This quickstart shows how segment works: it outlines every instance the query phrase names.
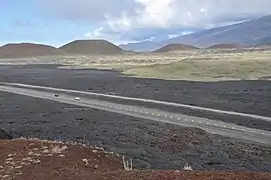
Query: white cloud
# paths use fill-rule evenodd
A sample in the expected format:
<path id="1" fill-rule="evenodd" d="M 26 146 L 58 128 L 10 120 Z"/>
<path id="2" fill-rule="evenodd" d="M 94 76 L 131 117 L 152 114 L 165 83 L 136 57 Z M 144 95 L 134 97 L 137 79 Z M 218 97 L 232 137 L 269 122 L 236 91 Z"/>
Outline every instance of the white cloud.
<path id="1" fill-rule="evenodd" d="M 84 36 L 89 38 L 98 37 L 102 35 L 101 31 L 102 32 L 103 31 L 103 27 L 101 27 L 97 29 L 92 32 L 88 32 L 84 34 Z"/>
<path id="2" fill-rule="evenodd" d="M 174 5 L 176 5 L 177 0 L 135 0 L 135 2 L 141 3 L 143 7 L 142 9 L 137 11 L 138 13 L 136 19 L 138 24 L 145 26 L 147 26 L 166 27 L 168 24 L 168 22 L 175 18 L 176 14 L 174 7 Z"/>
<path id="3" fill-rule="evenodd" d="M 91 38 L 101 38 L 103 37 L 111 39 L 121 38 L 130 31 L 133 30 L 145 28 L 156 28 L 169 29 L 178 27 L 178 29 L 182 28 L 201 29 L 212 27 L 223 24 L 231 23 L 268 14 L 271 14 L 271 0 L 185 0 L 100 0 L 96 1 L 88 0 L 49 0 L 39 1 L 43 3 L 44 10 L 61 19 L 76 21 L 86 21 L 97 26 L 98 27 L 90 32 L 86 32 L 85 36 Z"/>

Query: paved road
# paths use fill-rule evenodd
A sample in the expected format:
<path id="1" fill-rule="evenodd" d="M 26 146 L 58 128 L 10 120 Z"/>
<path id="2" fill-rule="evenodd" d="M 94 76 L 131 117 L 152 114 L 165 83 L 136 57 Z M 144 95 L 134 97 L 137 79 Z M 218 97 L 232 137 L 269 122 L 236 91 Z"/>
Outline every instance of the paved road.
<path id="1" fill-rule="evenodd" d="M 0 91 L 2 91 L 24 95 L 38 98 L 51 100 L 56 101 L 62 103 L 71 104 L 85 107 L 89 107 L 121 114 L 131 116 L 152 120 L 162 122 L 169 123 L 182 126 L 191 127 L 197 127 L 211 133 L 218 134 L 234 138 L 241 139 L 249 140 L 266 144 L 271 145 L 271 132 L 262 130 L 249 128 L 230 123 L 226 123 L 219 121 L 196 117 L 184 115 L 182 114 L 163 111 L 156 109 L 142 107 L 130 105 L 126 105 L 105 101 L 96 100 L 80 96 L 80 92 L 76 95 L 82 99 L 78 100 L 75 100 L 75 96 L 66 94 L 58 91 L 52 92 L 37 90 L 26 88 L 16 87 L 12 86 L 0 85 Z M 55 93 L 59 94 L 59 97 L 54 97 Z"/>
<path id="2" fill-rule="evenodd" d="M 137 102 L 145 102 L 163 105 L 177 107 L 182 107 L 197 110 L 211 112 L 228 115 L 233 115 L 251 118 L 267 121 L 271 122 L 271 117 L 268 117 L 251 114 L 235 112 L 231 111 L 227 111 L 209 108 L 202 107 L 189 105 L 177 103 L 168 102 L 164 101 L 160 101 L 148 99 L 127 97 L 114 95 L 96 93 L 83 91 L 64 89 L 56 88 L 52 87 L 48 87 L 25 84 L 15 83 L 0 82 L 0 84 L 4 85 L 29 88 L 35 89 L 39 89 L 55 91 L 63 92 L 68 93 L 76 93 L 96 96 L 114 98 L 114 99 L 131 100 Z"/>

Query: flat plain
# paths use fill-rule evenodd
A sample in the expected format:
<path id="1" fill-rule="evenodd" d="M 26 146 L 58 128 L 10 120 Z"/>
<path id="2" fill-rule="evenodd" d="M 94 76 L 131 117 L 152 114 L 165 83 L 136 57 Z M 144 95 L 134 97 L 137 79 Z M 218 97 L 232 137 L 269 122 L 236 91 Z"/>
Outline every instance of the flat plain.
<path id="1" fill-rule="evenodd" d="M 271 51 L 255 50 L 199 50 L 164 53 L 149 53 L 133 55 L 88 57 L 87 56 L 75 57 L 67 57 L 63 56 L 58 58 L 58 62 L 73 67 L 95 68 L 114 69 L 121 71 L 124 74 L 132 76 L 164 79 L 171 80 L 211 81 L 240 80 L 249 80 L 270 79 L 271 73 Z"/>

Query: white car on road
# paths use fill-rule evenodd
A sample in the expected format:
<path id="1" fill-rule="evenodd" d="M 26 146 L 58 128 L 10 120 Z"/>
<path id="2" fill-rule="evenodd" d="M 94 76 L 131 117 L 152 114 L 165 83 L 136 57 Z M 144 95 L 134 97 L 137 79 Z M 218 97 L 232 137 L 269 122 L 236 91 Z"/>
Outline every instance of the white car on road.
<path id="1" fill-rule="evenodd" d="M 80 100 L 80 98 L 79 97 L 75 97 L 75 100 Z"/>

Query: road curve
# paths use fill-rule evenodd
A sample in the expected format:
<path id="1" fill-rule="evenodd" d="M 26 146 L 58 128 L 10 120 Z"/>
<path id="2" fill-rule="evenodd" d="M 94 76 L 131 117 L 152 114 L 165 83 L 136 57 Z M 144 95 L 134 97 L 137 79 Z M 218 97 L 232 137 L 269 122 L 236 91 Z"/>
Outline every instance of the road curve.
<path id="1" fill-rule="evenodd" d="M 49 90 L 62 92 L 73 93 L 77 93 L 81 94 L 98 96 L 103 97 L 108 97 L 117 99 L 130 100 L 140 102 L 145 102 L 169 106 L 178 107 L 182 107 L 197 110 L 211 112 L 222 114 L 231 115 L 233 115 L 245 117 L 257 119 L 271 122 L 271 117 L 268 117 L 252 114 L 243 113 L 237 112 L 220 110 L 216 109 L 202 107 L 189 105 L 177 103 L 162 101 L 148 99 L 138 98 L 127 97 L 114 95 L 105 94 L 89 92 L 76 90 L 63 89 L 51 87 L 47 87 L 34 85 L 24 84 L 18 83 L 14 83 L 0 82 L 0 84 L 4 85 L 29 88 Z"/>
<path id="2" fill-rule="evenodd" d="M 59 92 L 60 91 L 49 92 L 31 89 L 26 88 L 22 88 L 10 86 L 0 85 L 0 91 L 3 91 L 38 98 L 51 100 L 56 101 L 62 103 L 71 104 L 80 106 L 93 108 L 136 117 L 167 123 L 188 127 L 195 127 L 200 128 L 208 132 L 238 139 L 248 140 L 271 145 L 271 132 L 257 129 L 249 128 L 230 123 L 226 123 L 219 121 L 185 115 L 177 113 L 173 113 L 159 110 L 131 105 L 124 105 L 106 101 L 96 100 L 80 96 L 80 92 L 76 96 L 80 97 L 80 101 L 75 100 L 75 96 Z M 59 94 L 59 97 L 54 97 L 55 92 Z"/>

